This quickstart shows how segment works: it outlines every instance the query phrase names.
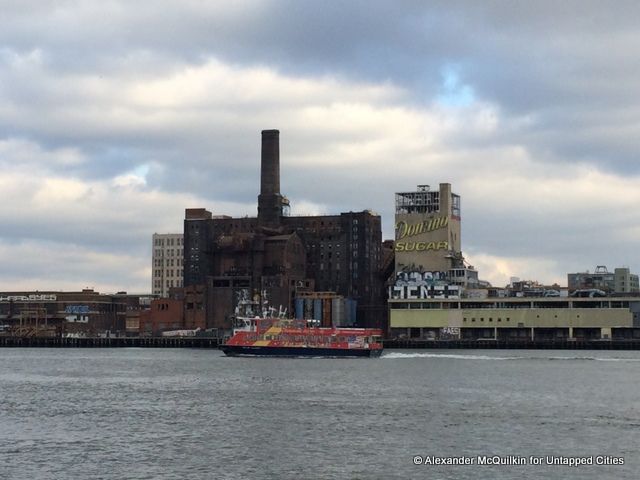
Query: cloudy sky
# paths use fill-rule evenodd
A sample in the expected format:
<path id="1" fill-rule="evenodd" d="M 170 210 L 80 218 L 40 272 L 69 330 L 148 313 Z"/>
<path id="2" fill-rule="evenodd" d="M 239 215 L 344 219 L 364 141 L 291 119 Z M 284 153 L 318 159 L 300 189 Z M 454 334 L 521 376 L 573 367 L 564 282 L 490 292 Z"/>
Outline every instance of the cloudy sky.
<path id="1" fill-rule="evenodd" d="M 0 290 L 97 288 L 101 291 L 150 292 L 151 234 L 181 231 L 185 207 L 205 207 L 217 214 L 255 215 L 259 184 L 260 130 L 280 129 L 282 190 L 290 199 L 294 215 L 372 209 L 382 214 L 385 238 L 392 238 L 394 192 L 413 190 L 417 184 L 449 182 L 462 198 L 463 250 L 467 259 L 493 285 L 506 285 L 510 276 L 566 284 L 566 272 L 592 270 L 598 265 L 627 266 L 639 274 L 640 218 L 640 97 L 639 4 L 635 2 L 543 1 L 528 2 L 374 1 L 130 1 L 0 0 Z"/>

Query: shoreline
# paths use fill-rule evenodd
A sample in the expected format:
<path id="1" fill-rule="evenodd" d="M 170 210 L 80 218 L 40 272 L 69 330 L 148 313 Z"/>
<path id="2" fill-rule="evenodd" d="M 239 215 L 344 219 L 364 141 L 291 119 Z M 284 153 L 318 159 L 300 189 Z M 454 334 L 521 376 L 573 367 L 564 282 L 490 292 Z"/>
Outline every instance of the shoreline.
<path id="1" fill-rule="evenodd" d="M 504 340 L 428 340 L 406 339 L 390 339 L 382 341 L 385 349 L 439 350 L 448 349 L 530 349 L 543 350 L 547 349 L 566 350 L 640 350 L 640 339 L 587 340 L 575 339 L 542 339 L 534 340 L 526 339 Z M 20 337 L 0 336 L 0 348 L 145 348 L 183 348 L 218 349 L 222 343 L 215 337 L 96 337 L 74 338 L 46 337 Z"/>

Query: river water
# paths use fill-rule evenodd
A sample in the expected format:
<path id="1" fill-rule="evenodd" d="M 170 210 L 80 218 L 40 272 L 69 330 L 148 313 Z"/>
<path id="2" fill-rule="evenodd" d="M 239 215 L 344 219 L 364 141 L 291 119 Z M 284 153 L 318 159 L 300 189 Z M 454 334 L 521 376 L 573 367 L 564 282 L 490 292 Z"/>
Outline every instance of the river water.
<path id="1" fill-rule="evenodd" d="M 364 479 L 508 479 L 513 478 L 640 479 L 640 352 L 460 350 L 434 351 L 388 351 L 379 359 L 308 359 L 226 358 L 217 350 L 161 349 L 0 349 L 0 479 L 8 479 Z M 473 465 L 433 465 L 447 456 L 465 459 Z M 568 462 L 570 456 L 594 465 L 547 465 L 547 461 Z M 506 465 L 479 465 L 478 462 L 511 463 Z M 624 463 L 616 465 L 595 465 L 599 462 Z"/>

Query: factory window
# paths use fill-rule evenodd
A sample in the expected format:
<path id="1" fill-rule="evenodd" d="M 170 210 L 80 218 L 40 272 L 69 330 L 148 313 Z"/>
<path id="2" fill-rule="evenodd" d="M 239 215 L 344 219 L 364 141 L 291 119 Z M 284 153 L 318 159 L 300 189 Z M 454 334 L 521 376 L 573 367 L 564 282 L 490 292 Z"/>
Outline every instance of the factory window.
<path id="1" fill-rule="evenodd" d="M 477 320 L 474 318 L 473 317 L 471 321 L 474 322 Z"/>
<path id="2" fill-rule="evenodd" d="M 464 319 L 463 317 L 463 322 L 466 322 L 467 320 L 466 316 Z"/>

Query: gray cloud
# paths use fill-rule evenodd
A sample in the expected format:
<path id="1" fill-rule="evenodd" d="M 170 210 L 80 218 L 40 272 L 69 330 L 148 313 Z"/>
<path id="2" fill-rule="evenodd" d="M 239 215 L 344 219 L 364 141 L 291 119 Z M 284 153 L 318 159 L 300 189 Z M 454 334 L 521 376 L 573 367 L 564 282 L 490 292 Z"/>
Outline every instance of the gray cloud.
<path id="1" fill-rule="evenodd" d="M 8 199 L 0 209 L 6 258 L 12 248 L 46 250 L 49 245 L 77 245 L 79 261 L 93 266 L 91 255 L 114 255 L 147 254 L 153 231 L 180 231 L 183 208 L 197 206 L 235 215 L 255 215 L 261 128 L 281 129 L 282 191 L 290 197 L 294 211 L 330 213 L 371 208 L 383 215 L 386 237 L 393 234 L 393 192 L 411 189 L 418 183 L 451 182 L 463 199 L 464 247 L 488 270 L 501 258 L 502 269 L 525 268 L 542 280 L 561 277 L 566 270 L 591 267 L 595 263 L 638 265 L 635 257 L 638 217 L 632 210 L 640 198 L 632 185 L 638 174 L 638 42 L 636 2 L 616 2 L 615 8 L 601 2 L 317 2 L 257 1 L 206 4 L 194 1 L 133 2 L 1 2 L 0 63 L 0 186 Z M 105 285 L 149 286 L 123 268 L 99 279 Z M 44 282 L 52 277 L 28 273 L 14 261 L 4 286 L 25 277 Z M 134 271 L 143 273 L 150 260 L 138 259 Z M 505 272 L 491 271 L 500 282 Z M 68 279 L 75 274 L 59 267 Z"/>

